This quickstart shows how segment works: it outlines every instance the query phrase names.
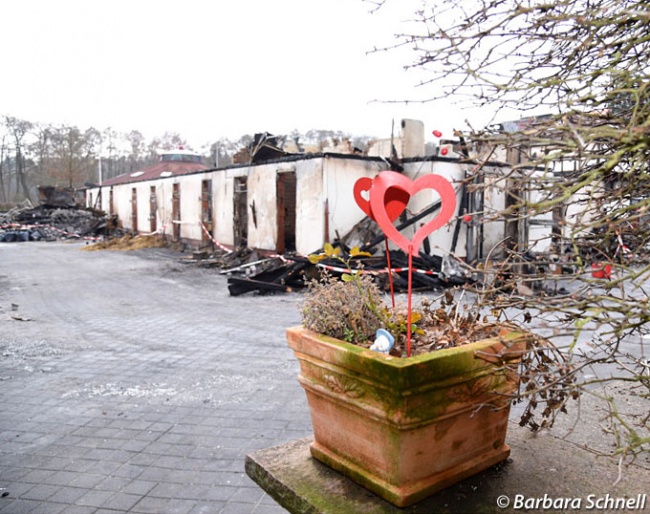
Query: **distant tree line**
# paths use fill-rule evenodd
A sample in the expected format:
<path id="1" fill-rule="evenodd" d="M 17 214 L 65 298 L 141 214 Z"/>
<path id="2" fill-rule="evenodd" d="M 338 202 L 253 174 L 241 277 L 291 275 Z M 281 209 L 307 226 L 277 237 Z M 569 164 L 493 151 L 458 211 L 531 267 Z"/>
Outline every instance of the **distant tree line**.
<path id="1" fill-rule="evenodd" d="M 119 132 L 109 127 L 102 131 L 92 128 L 82 129 L 76 126 L 43 124 L 5 115 L 0 118 L 0 210 L 27 199 L 35 203 L 39 186 L 53 186 L 75 188 L 98 183 L 100 171 L 103 180 L 142 169 L 159 161 L 159 152 L 181 147 L 188 148 L 187 142 L 180 134 L 167 132 L 148 141 L 140 131 Z M 221 138 L 198 149 L 192 148 L 203 156 L 207 166 L 222 167 L 232 164 L 232 158 L 238 150 L 251 144 L 253 135 L 244 135 L 237 140 Z M 353 137 L 341 131 L 323 130 L 311 130 L 304 134 L 295 130 L 289 134 L 281 136 L 284 142 L 294 142 L 299 147 L 322 148 L 338 140 L 349 138 L 354 145 L 365 146 L 369 137 Z"/>

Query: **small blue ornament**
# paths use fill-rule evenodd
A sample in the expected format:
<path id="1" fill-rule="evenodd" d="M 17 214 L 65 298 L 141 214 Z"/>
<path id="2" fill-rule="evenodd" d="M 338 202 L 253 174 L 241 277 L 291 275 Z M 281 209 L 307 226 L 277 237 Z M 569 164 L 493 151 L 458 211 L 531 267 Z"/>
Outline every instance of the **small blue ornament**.
<path id="1" fill-rule="evenodd" d="M 386 354 L 388 354 L 394 345 L 395 339 L 389 332 L 384 329 L 378 329 L 376 333 L 376 338 L 373 344 L 370 348 L 371 350 Z"/>

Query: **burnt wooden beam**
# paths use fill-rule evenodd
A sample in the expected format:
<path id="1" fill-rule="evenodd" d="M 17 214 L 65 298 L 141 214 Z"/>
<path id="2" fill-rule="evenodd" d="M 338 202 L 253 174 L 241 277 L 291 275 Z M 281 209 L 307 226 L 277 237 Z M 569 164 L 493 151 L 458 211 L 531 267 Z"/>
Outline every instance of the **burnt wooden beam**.
<path id="1" fill-rule="evenodd" d="M 260 292 L 265 291 L 271 291 L 290 292 L 294 290 L 290 287 L 285 285 L 272 282 L 266 282 L 248 278 L 232 277 L 228 279 L 228 288 L 231 296 L 238 296 L 249 292 L 258 291 Z"/>

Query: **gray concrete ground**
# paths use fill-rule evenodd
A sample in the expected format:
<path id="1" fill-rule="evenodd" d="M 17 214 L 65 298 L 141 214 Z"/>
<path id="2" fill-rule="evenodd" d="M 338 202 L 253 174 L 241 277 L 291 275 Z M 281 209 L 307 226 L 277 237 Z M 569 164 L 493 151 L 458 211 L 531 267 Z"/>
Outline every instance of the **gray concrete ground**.
<path id="1" fill-rule="evenodd" d="M 180 263 L 178 254 L 160 248 L 130 252 L 82 252 L 83 243 L 38 243 L 0 244 L 0 513 L 113 514 L 281 513 L 285 511 L 244 473 L 246 455 L 312 435 L 306 400 L 296 380 L 298 365 L 285 343 L 284 328 L 299 323 L 299 294 L 230 297 L 225 280 L 217 271 Z M 564 483 L 574 475 L 577 483 L 589 475 L 598 495 L 616 491 L 626 494 L 650 493 L 650 465 L 647 458 L 627 469 L 617 489 L 611 486 L 618 473 L 617 462 L 600 458 L 597 470 L 577 444 L 599 441 L 607 447 L 593 409 L 569 436 L 572 452 L 556 450 L 565 446 L 550 443 L 548 447 L 562 467 Z M 537 464 L 541 443 L 521 447 L 512 460 L 530 476 L 554 472 Z M 569 417 L 561 429 L 543 437 L 559 439 L 573 426 Z M 513 422 L 510 432 L 520 441 L 530 436 Z M 481 494 L 469 485 L 462 494 Z M 502 491 L 509 496 L 527 491 Z"/>
<path id="2" fill-rule="evenodd" d="M 308 435 L 311 427 L 305 398 L 295 379 L 299 369 L 284 339 L 284 327 L 299 323 L 298 295 L 229 297 L 224 275 L 179 263 L 178 255 L 161 249 L 134 252 L 82 252 L 80 243 L 26 243 L 0 245 L 0 493 L 0 513 L 75 514 L 121 512 L 166 514 L 207 513 L 270 513 L 285 512 L 243 473 L 246 453 Z"/>

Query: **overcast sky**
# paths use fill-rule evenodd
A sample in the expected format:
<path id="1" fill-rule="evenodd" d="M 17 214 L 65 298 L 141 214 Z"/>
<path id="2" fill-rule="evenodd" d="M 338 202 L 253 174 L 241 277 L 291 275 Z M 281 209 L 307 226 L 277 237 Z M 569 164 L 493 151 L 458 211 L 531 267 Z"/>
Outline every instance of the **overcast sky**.
<path id="1" fill-rule="evenodd" d="M 450 135 L 451 128 L 463 129 L 466 117 L 478 125 L 489 120 L 487 114 L 465 112 L 447 102 L 406 104 L 382 102 L 427 97 L 426 91 L 416 87 L 419 77 L 403 69 L 409 62 L 410 51 L 369 53 L 373 48 L 390 44 L 412 14 L 418 0 L 392 0 L 380 11 L 371 15 L 371 4 L 355 0 L 0 0 L 0 52 L 3 74 L 0 84 L 0 113 L 35 122 L 122 131 L 139 130 L 148 138 L 176 131 L 195 149 L 225 136 L 234 140 L 245 134 L 266 131 L 277 134 L 314 129 L 339 130 L 356 135 L 389 137 L 392 119 L 410 118 L 423 119 L 428 136 L 436 128 Z"/>

